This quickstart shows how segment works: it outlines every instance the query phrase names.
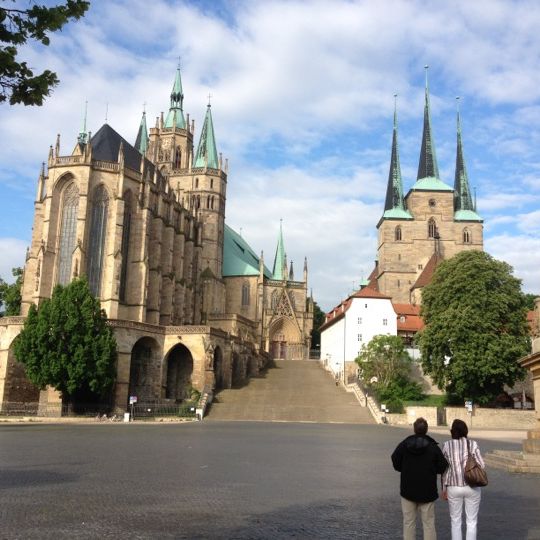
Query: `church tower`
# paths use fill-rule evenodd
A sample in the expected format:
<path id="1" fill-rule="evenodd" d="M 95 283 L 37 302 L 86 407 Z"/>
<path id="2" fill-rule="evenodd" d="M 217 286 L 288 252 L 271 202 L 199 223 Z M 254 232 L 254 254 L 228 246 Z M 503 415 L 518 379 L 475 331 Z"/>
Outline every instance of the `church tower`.
<path id="1" fill-rule="evenodd" d="M 391 297 L 396 303 L 421 303 L 421 288 L 429 282 L 438 263 L 466 249 L 483 249 L 483 220 L 476 212 L 472 199 L 464 160 L 459 109 L 457 116 L 457 137 L 456 168 L 454 188 L 443 182 L 440 177 L 432 128 L 427 71 L 426 65 L 426 76 L 423 133 L 417 177 L 416 181 L 404 198 L 403 193 L 398 147 L 397 126 L 397 114 L 395 109 L 391 159 L 384 211 L 378 225 L 378 262 L 374 274 L 379 291 Z"/>

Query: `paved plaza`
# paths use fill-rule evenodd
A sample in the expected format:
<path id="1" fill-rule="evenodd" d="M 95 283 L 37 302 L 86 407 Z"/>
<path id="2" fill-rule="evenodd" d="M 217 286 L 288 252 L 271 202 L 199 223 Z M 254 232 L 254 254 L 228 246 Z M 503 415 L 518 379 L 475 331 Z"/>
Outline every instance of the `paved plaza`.
<path id="1" fill-rule="evenodd" d="M 334 424 L 225 422 L 204 421 L 200 423 L 174 424 L 0 425 L 0 539 L 127 538 L 312 539 L 399 539 L 402 530 L 398 488 L 399 475 L 391 469 L 389 454 L 409 430 L 387 426 Z M 484 490 L 479 523 L 479 539 L 540 539 L 540 478 L 491 469 L 489 486 Z M 437 526 L 440 540 L 449 539 L 449 520 L 446 502 L 437 502 Z M 518 443 L 479 440 L 483 452 L 496 448 L 519 449 Z"/>

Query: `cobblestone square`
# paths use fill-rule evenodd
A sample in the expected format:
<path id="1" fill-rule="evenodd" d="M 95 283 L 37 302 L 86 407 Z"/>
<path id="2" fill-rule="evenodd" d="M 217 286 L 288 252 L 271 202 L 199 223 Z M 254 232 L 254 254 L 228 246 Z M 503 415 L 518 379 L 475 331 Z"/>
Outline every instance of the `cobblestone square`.
<path id="1" fill-rule="evenodd" d="M 398 489 L 399 475 L 392 470 L 389 455 L 408 430 L 386 426 L 294 423 L 206 422 L 185 424 L 31 425 L 0 425 L 0 539 L 126 538 L 253 539 L 295 538 L 300 539 L 399 539 L 401 535 L 401 515 Z M 536 477 L 490 469 L 490 485 L 484 489 L 479 521 L 479 539 L 540 540 L 540 480 Z M 447 503 L 437 502 L 437 527 L 440 540 L 450 539 Z M 479 439 L 483 453 L 496 448 L 518 449 L 520 445 Z M 435 433 L 435 438 L 442 442 L 446 437 Z"/>

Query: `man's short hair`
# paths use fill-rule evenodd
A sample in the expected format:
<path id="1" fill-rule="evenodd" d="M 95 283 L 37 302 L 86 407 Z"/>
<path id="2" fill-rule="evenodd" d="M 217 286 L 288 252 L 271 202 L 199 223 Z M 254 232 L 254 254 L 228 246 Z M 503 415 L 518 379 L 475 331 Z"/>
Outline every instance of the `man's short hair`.
<path id="1" fill-rule="evenodd" d="M 426 435 L 428 430 L 428 424 L 426 420 L 424 418 L 420 417 L 413 423 L 414 432 L 416 435 L 421 436 Z"/>

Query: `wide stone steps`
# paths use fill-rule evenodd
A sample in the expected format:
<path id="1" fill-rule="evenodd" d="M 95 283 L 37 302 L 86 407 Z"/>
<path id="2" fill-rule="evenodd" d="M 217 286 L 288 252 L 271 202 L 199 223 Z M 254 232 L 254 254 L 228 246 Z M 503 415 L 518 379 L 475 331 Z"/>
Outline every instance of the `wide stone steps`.
<path id="1" fill-rule="evenodd" d="M 352 393 L 346 392 L 342 386 L 336 387 L 333 378 L 314 361 L 275 361 L 275 367 L 269 368 L 266 373 L 259 377 L 251 378 L 244 387 L 224 390 L 220 391 L 215 397 L 207 417 L 212 420 L 237 420 L 329 423 L 342 423 L 371 424 L 375 423 L 368 410 L 360 405 Z"/>
<path id="2" fill-rule="evenodd" d="M 519 451 L 512 451 L 496 450 L 485 455 L 484 458 L 486 465 L 512 472 L 531 473 L 536 473 L 540 474 L 540 455 L 536 454 L 530 454 Z"/>

